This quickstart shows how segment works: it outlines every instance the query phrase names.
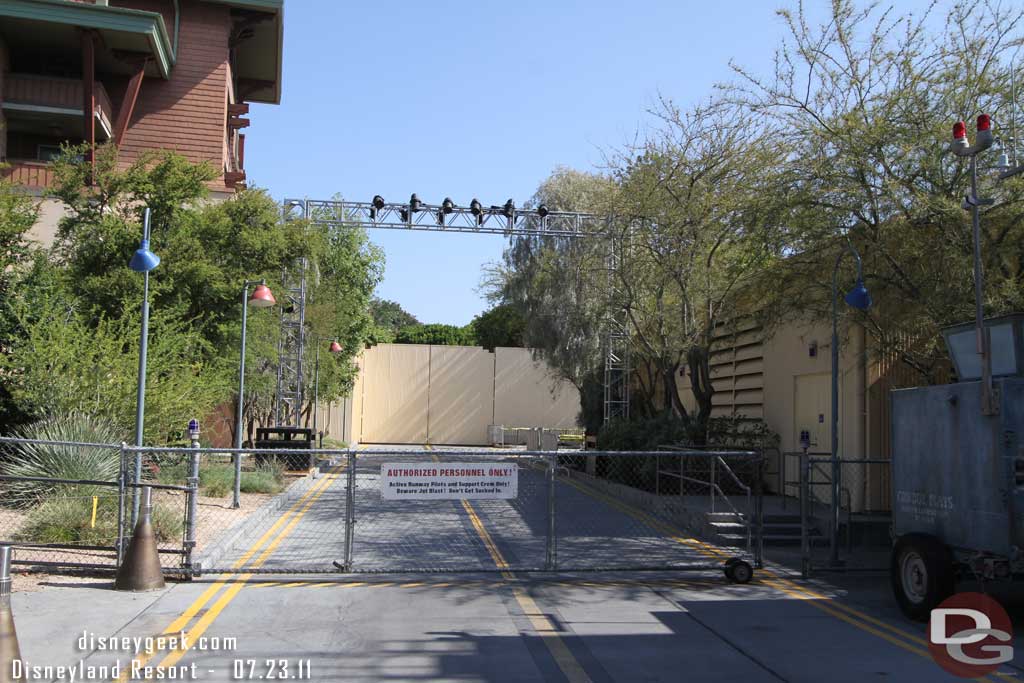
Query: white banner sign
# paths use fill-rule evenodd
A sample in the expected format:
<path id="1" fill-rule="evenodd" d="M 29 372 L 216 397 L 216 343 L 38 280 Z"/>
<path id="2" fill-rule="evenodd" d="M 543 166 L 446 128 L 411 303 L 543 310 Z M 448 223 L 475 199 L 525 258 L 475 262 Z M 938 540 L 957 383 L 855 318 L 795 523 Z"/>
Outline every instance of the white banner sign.
<path id="1" fill-rule="evenodd" d="M 381 496 L 386 500 L 463 499 L 473 500 L 484 499 L 513 499 L 517 497 L 518 474 L 517 465 L 505 463 L 436 463 L 424 464 L 393 463 L 381 465 Z"/>

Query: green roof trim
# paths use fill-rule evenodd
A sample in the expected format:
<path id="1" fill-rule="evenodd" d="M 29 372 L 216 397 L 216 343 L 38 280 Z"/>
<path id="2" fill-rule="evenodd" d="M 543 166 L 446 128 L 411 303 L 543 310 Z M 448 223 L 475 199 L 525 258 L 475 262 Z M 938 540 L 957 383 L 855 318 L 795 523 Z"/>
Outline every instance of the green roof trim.
<path id="1" fill-rule="evenodd" d="M 26 20 L 71 25 L 98 30 L 137 34 L 145 36 L 158 69 L 163 78 L 169 78 L 174 59 L 170 41 L 161 15 L 157 13 L 118 7 L 86 4 L 64 0 L 3 0 L 0 4 L 0 16 Z"/>
<path id="2" fill-rule="evenodd" d="M 244 9 L 249 9 L 259 11 L 275 12 L 279 11 L 283 8 L 284 0 L 202 0 L 205 2 L 210 2 L 218 4 L 223 4 Z"/>

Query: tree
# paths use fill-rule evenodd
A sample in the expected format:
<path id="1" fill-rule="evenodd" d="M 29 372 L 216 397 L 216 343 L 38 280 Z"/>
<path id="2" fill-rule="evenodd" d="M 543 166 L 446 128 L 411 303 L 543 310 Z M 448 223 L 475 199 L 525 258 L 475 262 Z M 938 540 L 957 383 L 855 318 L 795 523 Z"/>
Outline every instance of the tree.
<path id="1" fill-rule="evenodd" d="M 467 346 L 473 346 L 477 345 L 472 329 L 469 325 L 462 327 L 452 325 L 435 323 L 419 325 L 402 328 L 395 337 L 395 343 L 402 344 L 460 345 Z"/>
<path id="2" fill-rule="evenodd" d="M 26 235 L 37 220 L 37 209 L 30 195 L 21 192 L 9 181 L 0 179 L 0 301 L 10 301 L 23 270 L 34 256 Z M 8 381 L 0 382 L 0 423 L 14 425 L 26 421 L 27 415 L 17 405 L 10 393 Z M 0 359 L 6 352 L 4 341 L 11 338 L 17 327 L 8 307 L 0 306 Z"/>
<path id="3" fill-rule="evenodd" d="M 41 256 L 19 271 L 21 277 L 5 305 L 16 324 L 0 342 L 10 353 L 2 360 L 19 406 L 38 416 L 69 408 L 100 412 L 121 425 L 133 422 L 142 278 L 126 266 L 141 237 L 142 207 L 152 208 L 152 249 L 163 259 L 150 278 L 152 309 L 147 380 L 147 439 L 157 442 L 170 438 L 185 419 L 236 397 L 242 282 L 264 278 L 272 290 L 281 293 L 281 272 L 303 259 L 308 263 L 310 333 L 339 339 L 346 351 L 321 370 L 321 392 L 329 401 L 350 387 L 355 370 L 353 359 L 370 335 L 369 298 L 381 275 L 382 257 L 360 230 L 315 228 L 304 221 L 281 222 L 279 207 L 263 190 L 248 189 L 223 202 L 205 202 L 206 183 L 217 174 L 207 165 L 196 165 L 171 152 L 152 153 L 126 168 L 118 167 L 114 147 L 97 150 L 95 184 L 88 186 L 89 168 L 71 147 L 54 164 L 56 183 L 52 194 L 63 201 L 67 211 L 49 260 Z M 255 313 L 248 318 L 245 422 L 249 426 L 271 420 L 278 359 L 279 315 Z M 305 365 L 312 374 L 311 357 Z"/>
<path id="4" fill-rule="evenodd" d="M 874 4 L 861 7 L 849 0 L 834 0 L 827 21 L 818 27 L 808 22 L 802 3 L 780 13 L 790 33 L 777 53 L 771 78 L 763 78 L 743 66 L 734 66 L 740 81 L 728 89 L 729 97 L 752 113 L 770 119 L 789 154 L 782 169 L 786 175 L 790 209 L 787 257 L 766 270 L 760 287 L 762 319 L 771 325 L 795 315 L 818 321 L 829 318 L 831 267 L 847 239 L 860 250 L 875 306 L 865 313 L 841 312 L 864 325 L 879 353 L 895 355 L 927 382 L 937 381 L 948 361 L 937 330 L 943 326 L 973 317 L 972 248 L 970 218 L 959 206 L 970 185 L 966 161 L 946 153 L 952 123 L 987 111 L 998 122 L 1010 122 L 1010 64 L 1021 41 L 1024 12 L 1017 6 L 976 1 L 952 5 L 939 34 L 928 33 L 934 7 L 921 16 L 902 15 Z M 986 275 L 985 308 L 988 315 L 1020 309 L 1024 302 L 1024 177 L 998 183 L 982 172 L 982 194 L 994 197 L 996 204 L 983 208 L 982 256 Z M 845 262 L 840 282 L 852 282 L 852 264 Z"/>
<path id="5" fill-rule="evenodd" d="M 595 431 L 603 419 L 601 407 L 604 321 L 610 304 L 607 263 L 609 240 L 600 238 L 573 239 L 560 237 L 524 235 L 512 237 L 500 264 L 492 264 L 485 276 L 483 287 L 492 302 L 509 304 L 519 311 L 524 321 L 523 342 L 546 361 L 558 378 L 571 382 L 583 395 L 582 424 Z M 527 206 L 546 205 L 551 211 L 580 211 L 602 215 L 610 212 L 616 186 L 610 177 L 559 167 L 539 187 Z"/>
<path id="6" fill-rule="evenodd" d="M 634 339 L 635 359 L 647 370 L 636 375 L 648 412 L 657 411 L 692 422 L 699 439 L 711 415 L 713 389 L 710 373 L 711 343 L 724 323 L 738 317 L 744 309 L 742 300 L 753 277 L 784 252 L 782 218 L 785 214 L 778 192 L 778 175 L 774 170 L 784 158 L 784 150 L 777 144 L 774 131 L 755 116 L 747 115 L 725 101 L 713 101 L 686 111 L 663 99 L 654 113 L 661 122 L 641 143 L 629 146 L 613 157 L 613 174 L 619 186 L 616 196 L 618 214 L 642 217 L 631 224 L 624 238 L 622 266 L 615 273 L 622 289 Z M 689 387 L 698 406 L 692 416 L 681 399 L 677 382 L 681 365 L 688 369 Z"/>
<path id="7" fill-rule="evenodd" d="M 390 300 L 373 297 L 370 304 L 370 311 L 376 325 L 395 333 L 404 327 L 419 325 L 420 321 L 414 316 L 403 309 L 399 303 Z"/>
<path id="8" fill-rule="evenodd" d="M 475 317 L 470 324 L 477 343 L 487 349 L 493 351 L 495 347 L 524 347 L 525 320 L 519 310 L 511 304 L 499 304 Z"/>

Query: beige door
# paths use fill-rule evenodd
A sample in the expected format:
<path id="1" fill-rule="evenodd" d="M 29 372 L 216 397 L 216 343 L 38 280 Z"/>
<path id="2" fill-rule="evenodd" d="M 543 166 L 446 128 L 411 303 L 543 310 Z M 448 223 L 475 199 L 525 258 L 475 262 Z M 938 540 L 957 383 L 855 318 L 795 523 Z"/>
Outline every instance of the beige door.
<path id="1" fill-rule="evenodd" d="M 800 436 L 802 431 L 808 431 L 810 438 L 809 453 L 831 453 L 831 373 L 817 373 L 795 376 L 793 443 L 797 450 L 801 449 Z M 811 482 L 828 482 L 830 475 L 830 467 L 826 464 L 818 463 L 811 477 Z M 831 499 L 829 486 L 816 485 L 811 488 L 811 499 L 826 503 Z M 792 471 L 787 473 L 787 480 L 799 481 L 798 460 L 790 457 Z M 794 487 L 791 492 L 798 495 L 798 490 Z"/>
<path id="2" fill-rule="evenodd" d="M 808 431 L 810 438 L 810 452 L 831 452 L 831 409 L 831 375 L 826 373 L 817 373 L 795 376 L 795 401 L 793 443 L 799 450 L 801 432 Z"/>

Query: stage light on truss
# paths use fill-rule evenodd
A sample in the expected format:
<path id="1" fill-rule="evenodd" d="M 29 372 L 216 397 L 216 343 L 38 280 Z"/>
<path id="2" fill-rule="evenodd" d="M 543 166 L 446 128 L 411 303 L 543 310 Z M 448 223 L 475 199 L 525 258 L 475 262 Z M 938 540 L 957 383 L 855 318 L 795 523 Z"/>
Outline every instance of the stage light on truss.
<path id="1" fill-rule="evenodd" d="M 509 198 L 502 208 L 502 214 L 507 217 L 512 218 L 515 208 L 513 200 Z"/>
<path id="2" fill-rule="evenodd" d="M 410 196 L 409 207 L 412 212 L 416 212 L 421 210 L 422 206 L 422 203 L 415 192 Z"/>
<path id="3" fill-rule="evenodd" d="M 445 215 L 452 213 L 455 207 L 454 202 L 447 196 L 443 201 L 440 210 L 438 211 L 437 218 L 438 225 L 444 225 L 445 219 Z"/>
<path id="4" fill-rule="evenodd" d="M 385 201 L 381 195 L 378 194 L 373 197 L 371 204 L 370 215 L 371 220 L 375 220 L 377 216 L 379 210 L 383 209 L 385 205 Z"/>
<path id="5" fill-rule="evenodd" d="M 470 210 L 471 214 L 475 216 L 477 220 L 477 224 L 480 225 L 483 223 L 483 208 L 481 203 L 474 197 L 470 203 Z"/>
<path id="6" fill-rule="evenodd" d="M 538 215 L 542 218 L 546 217 L 549 213 L 549 211 L 545 204 L 541 204 L 537 209 Z"/>

